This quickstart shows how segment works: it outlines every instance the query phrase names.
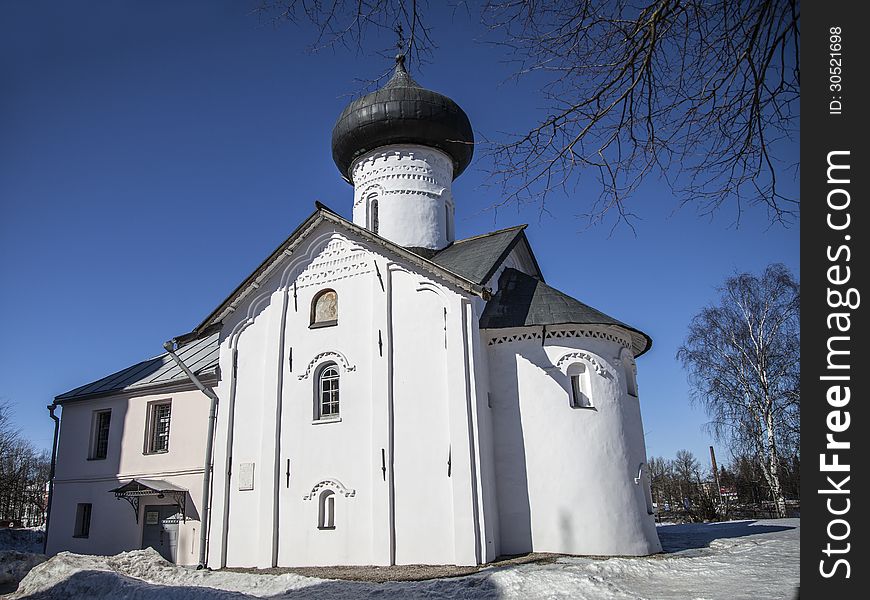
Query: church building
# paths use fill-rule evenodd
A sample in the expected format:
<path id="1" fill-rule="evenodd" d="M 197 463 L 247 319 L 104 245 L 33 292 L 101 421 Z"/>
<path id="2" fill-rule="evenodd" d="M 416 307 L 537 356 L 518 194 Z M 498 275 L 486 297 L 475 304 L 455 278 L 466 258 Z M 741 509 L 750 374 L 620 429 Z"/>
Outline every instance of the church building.
<path id="1" fill-rule="evenodd" d="M 332 132 L 333 157 L 341 176 L 353 186 L 352 222 L 319 204 L 306 220 L 191 332 L 165 343 L 165 353 L 58 396 L 49 408 L 58 428 L 46 550 L 106 554 L 151 546 L 172 562 L 216 568 L 331 565 L 483 564 L 503 555 L 542 552 L 588 555 L 645 555 L 661 551 L 655 527 L 636 379 L 636 358 L 651 347 L 648 335 L 547 285 L 522 225 L 455 240 L 454 214 L 462 207 L 451 186 L 473 159 L 474 137 L 468 117 L 454 101 L 413 81 L 399 56 L 394 75 L 384 87 L 348 104 Z"/>

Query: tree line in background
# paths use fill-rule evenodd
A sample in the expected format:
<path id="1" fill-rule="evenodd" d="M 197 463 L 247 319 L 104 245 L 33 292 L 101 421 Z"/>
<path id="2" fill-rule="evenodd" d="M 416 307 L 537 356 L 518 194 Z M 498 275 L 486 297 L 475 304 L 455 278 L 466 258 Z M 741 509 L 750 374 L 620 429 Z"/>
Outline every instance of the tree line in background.
<path id="1" fill-rule="evenodd" d="M 28 526 L 37 526 L 44 522 L 50 466 L 49 453 L 36 447 L 29 441 L 23 438 L 15 425 L 9 405 L 0 401 L 0 524 L 22 524 Z"/>
<path id="2" fill-rule="evenodd" d="M 719 302 L 706 307 L 691 320 L 687 338 L 676 355 L 688 371 L 692 402 L 702 406 L 711 420 L 707 427 L 716 440 L 726 444 L 734 456 L 746 457 L 759 471 L 774 503 L 776 516 L 787 517 L 786 499 L 788 492 L 784 478 L 793 464 L 800 463 L 800 285 L 783 264 L 771 264 L 759 276 L 742 272 L 727 279 L 719 289 Z"/>
<path id="3" fill-rule="evenodd" d="M 759 518 L 776 517 L 779 513 L 778 506 L 765 477 L 762 460 L 745 455 L 735 457 L 726 465 L 718 466 L 718 478 L 713 474 L 712 469 L 705 469 L 693 454 L 686 450 L 679 450 L 673 460 L 655 456 L 649 459 L 649 470 L 652 496 L 658 520 L 695 522 L 741 518 Z M 793 516 L 799 513 L 799 488 L 800 484 L 799 457 L 794 455 L 781 462 L 779 477 L 785 510 L 781 516 Z"/>

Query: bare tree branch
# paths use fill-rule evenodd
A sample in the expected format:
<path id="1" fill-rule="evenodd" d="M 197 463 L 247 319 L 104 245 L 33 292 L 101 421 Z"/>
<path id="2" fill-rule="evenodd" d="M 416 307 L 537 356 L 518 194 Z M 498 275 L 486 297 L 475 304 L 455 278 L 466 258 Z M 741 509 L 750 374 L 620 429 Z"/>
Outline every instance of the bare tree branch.
<path id="1" fill-rule="evenodd" d="M 582 201 L 585 216 L 594 224 L 614 217 L 614 223 L 631 222 L 634 215 L 626 202 L 649 177 L 661 178 L 678 197 L 678 206 L 692 206 L 702 215 L 710 215 L 726 207 L 733 210 L 737 225 L 747 204 L 765 206 L 771 222 L 789 224 L 799 215 L 799 199 L 785 195 L 781 174 L 791 166 L 777 156 L 785 142 L 797 139 L 800 95 L 799 32 L 799 0 L 489 0 L 481 4 L 481 19 L 491 42 L 503 48 L 514 65 L 517 79 L 533 74 L 546 80 L 542 93 L 548 108 L 535 127 L 481 143 L 492 181 L 503 194 L 495 205 L 536 203 L 545 212 L 548 197 L 557 190 L 576 198 L 584 174 L 593 173 L 598 191 Z M 308 22 L 317 29 L 313 50 L 341 45 L 362 53 L 367 38 L 393 30 L 410 59 L 420 67 L 435 48 L 430 31 L 424 24 L 428 5 L 422 0 L 262 0 L 255 12 L 274 21 Z"/>

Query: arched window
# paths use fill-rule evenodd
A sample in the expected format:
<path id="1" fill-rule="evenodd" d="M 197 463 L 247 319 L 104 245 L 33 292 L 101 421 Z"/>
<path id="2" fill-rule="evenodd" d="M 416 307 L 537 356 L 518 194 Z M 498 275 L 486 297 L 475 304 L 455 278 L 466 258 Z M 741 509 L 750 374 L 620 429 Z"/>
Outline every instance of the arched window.
<path id="1" fill-rule="evenodd" d="M 327 489 L 320 493 L 319 498 L 318 523 L 318 529 L 335 529 L 335 493 L 331 490 Z"/>
<path id="2" fill-rule="evenodd" d="M 327 363 L 320 368 L 316 381 L 317 385 L 316 411 L 315 418 L 319 420 L 324 420 L 335 419 L 339 417 L 339 373 L 338 366 L 334 363 Z"/>
<path id="3" fill-rule="evenodd" d="M 374 233 L 377 234 L 379 230 L 378 199 L 378 192 L 374 190 L 369 192 L 366 198 L 366 203 L 368 207 L 368 229 Z"/>
<path id="4" fill-rule="evenodd" d="M 631 353 L 631 351 L 624 349 L 621 356 L 625 375 L 627 393 L 631 396 L 638 397 L 638 392 L 636 374 L 637 370 L 636 363 Z"/>
<path id="5" fill-rule="evenodd" d="M 454 241 L 453 225 L 452 210 L 451 204 L 445 203 L 445 228 L 447 241 L 450 242 Z"/>
<path id="6" fill-rule="evenodd" d="M 593 404 L 590 395 L 589 371 L 586 365 L 581 362 L 575 362 L 568 367 L 567 372 L 571 386 L 571 401 L 570 406 L 573 408 L 592 408 Z"/>
<path id="7" fill-rule="evenodd" d="M 337 325 L 338 321 L 337 295 L 334 290 L 328 289 L 320 292 L 314 296 L 311 306 L 311 311 L 310 328 L 316 328 Z"/>

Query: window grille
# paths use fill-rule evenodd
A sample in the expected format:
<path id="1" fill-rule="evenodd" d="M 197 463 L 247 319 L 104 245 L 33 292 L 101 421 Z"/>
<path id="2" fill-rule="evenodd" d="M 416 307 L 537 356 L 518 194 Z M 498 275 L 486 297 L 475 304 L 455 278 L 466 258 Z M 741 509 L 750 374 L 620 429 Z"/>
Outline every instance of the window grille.
<path id="1" fill-rule="evenodd" d="M 148 447 L 148 452 L 153 453 L 161 453 L 168 452 L 169 448 L 169 440 L 171 416 L 171 403 L 151 404 L 150 425 L 149 424 L 150 436 Z"/>
<path id="2" fill-rule="evenodd" d="M 105 459 L 107 455 L 111 416 L 111 410 L 97 411 L 94 418 L 94 428 L 92 437 L 91 452 L 90 458 L 97 460 Z"/>
<path id="3" fill-rule="evenodd" d="M 85 538 L 89 537 L 89 533 L 92 508 L 92 503 L 79 503 L 77 505 L 75 525 L 74 533 L 74 537 Z"/>

